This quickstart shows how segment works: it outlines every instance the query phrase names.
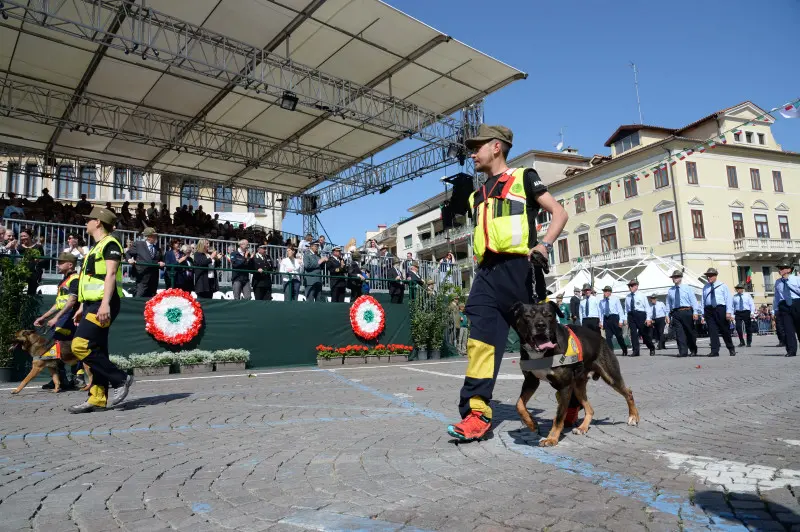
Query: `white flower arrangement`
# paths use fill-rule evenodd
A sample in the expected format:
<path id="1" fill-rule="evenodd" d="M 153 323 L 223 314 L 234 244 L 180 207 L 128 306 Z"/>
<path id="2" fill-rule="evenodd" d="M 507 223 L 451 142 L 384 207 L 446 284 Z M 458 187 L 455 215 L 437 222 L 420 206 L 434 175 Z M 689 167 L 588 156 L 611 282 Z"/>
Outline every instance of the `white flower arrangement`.
<path id="1" fill-rule="evenodd" d="M 213 351 L 196 349 L 177 353 L 161 352 L 152 352 L 141 354 L 132 354 L 126 357 L 111 355 L 110 359 L 119 369 L 126 371 L 133 368 L 162 366 L 166 366 L 176 363 L 180 365 L 187 365 L 232 362 L 249 362 L 250 352 L 243 349 L 226 349 Z"/>

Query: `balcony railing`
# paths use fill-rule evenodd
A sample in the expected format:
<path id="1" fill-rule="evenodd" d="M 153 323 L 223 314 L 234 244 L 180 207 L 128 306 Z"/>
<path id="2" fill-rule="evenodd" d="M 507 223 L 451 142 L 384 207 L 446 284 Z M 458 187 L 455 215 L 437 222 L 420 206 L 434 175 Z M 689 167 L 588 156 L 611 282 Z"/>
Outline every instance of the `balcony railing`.
<path id="1" fill-rule="evenodd" d="M 774 293 L 774 290 L 775 286 L 774 282 L 765 282 L 764 285 L 764 289 L 765 293 Z"/>
<path id="2" fill-rule="evenodd" d="M 421 239 L 421 244 L 423 248 L 428 248 L 448 243 L 448 241 L 453 241 L 469 235 L 474 228 L 470 225 L 466 225 L 447 230 L 432 237 L 427 239 Z"/>
<path id="3" fill-rule="evenodd" d="M 641 245 L 617 249 L 606 252 L 591 255 L 587 257 L 579 257 L 571 260 L 572 267 L 582 263 L 591 264 L 596 266 L 599 265 L 642 259 L 648 256 L 650 252 L 648 247 Z"/>
<path id="4" fill-rule="evenodd" d="M 796 239 L 749 238 L 741 238 L 734 240 L 734 248 L 735 252 L 740 254 L 749 253 L 780 253 L 793 252 L 800 253 L 800 240 Z"/>

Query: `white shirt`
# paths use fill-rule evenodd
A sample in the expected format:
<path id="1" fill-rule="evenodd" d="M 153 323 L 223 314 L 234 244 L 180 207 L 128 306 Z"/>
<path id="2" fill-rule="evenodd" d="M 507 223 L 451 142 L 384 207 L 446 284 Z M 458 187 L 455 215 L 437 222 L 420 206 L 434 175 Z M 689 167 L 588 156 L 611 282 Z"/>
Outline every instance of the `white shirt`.
<path id="1" fill-rule="evenodd" d="M 289 282 L 290 279 L 299 279 L 298 275 L 290 275 L 293 274 L 302 273 L 303 269 L 303 261 L 297 258 L 291 259 L 286 257 L 281 260 L 279 267 L 279 272 L 287 275 L 282 275 L 282 280 L 284 283 Z"/>

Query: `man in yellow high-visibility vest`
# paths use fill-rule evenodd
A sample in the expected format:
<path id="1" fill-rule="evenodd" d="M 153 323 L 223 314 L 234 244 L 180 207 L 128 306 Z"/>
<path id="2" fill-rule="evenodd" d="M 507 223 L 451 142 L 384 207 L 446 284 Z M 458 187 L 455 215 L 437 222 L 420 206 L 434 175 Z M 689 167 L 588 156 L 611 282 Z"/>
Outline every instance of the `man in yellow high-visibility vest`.
<path id="1" fill-rule="evenodd" d="M 475 256 L 479 264 L 465 308 L 471 327 L 467 345 L 468 363 L 465 380 L 460 395 L 459 409 L 463 421 L 448 427 L 448 433 L 462 442 L 482 439 L 491 428 L 492 409 L 489 405 L 497 377 L 512 319 L 510 309 L 517 302 L 545 301 L 544 271 L 548 266 L 548 256 L 554 242 L 564 229 L 569 215 L 549 192 L 533 168 L 510 169 L 506 162 L 513 138 L 512 131 L 505 127 L 482 124 L 476 136 L 465 141 L 477 170 L 488 176 L 487 181 L 469 197 L 475 225 L 473 243 Z M 553 216 L 544 238 L 537 242 L 536 218 L 542 208 Z M 576 422 L 578 402 L 572 397 L 566 423 Z M 534 274 L 537 294 L 533 294 Z M 536 273 L 530 264 L 539 269 Z"/>
<path id="2" fill-rule="evenodd" d="M 108 349 L 109 328 L 120 311 L 122 293 L 122 273 L 120 267 L 122 256 L 122 246 L 111 234 L 117 218 L 109 209 L 95 207 L 87 216 L 86 229 L 95 244 L 84 259 L 78 286 L 78 299 L 80 306 L 73 317 L 77 327 L 72 344 L 73 354 L 92 369 L 93 378 L 87 401 L 69 408 L 70 413 L 83 413 L 117 405 L 125 399 L 133 382 L 133 377 L 126 374 L 110 361 Z M 108 386 L 114 389 L 113 397 L 108 398 Z"/>

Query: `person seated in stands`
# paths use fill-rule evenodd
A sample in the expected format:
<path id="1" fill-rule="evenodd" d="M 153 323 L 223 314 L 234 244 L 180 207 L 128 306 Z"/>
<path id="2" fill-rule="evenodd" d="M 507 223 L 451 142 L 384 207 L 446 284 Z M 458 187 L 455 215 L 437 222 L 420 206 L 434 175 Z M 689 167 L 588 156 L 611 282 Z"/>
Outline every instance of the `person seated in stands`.
<path id="1" fill-rule="evenodd" d="M 146 212 L 147 218 L 149 221 L 153 222 L 157 220 L 159 213 L 159 211 L 157 207 L 155 202 L 151 202 L 149 207 Z"/>
<path id="2" fill-rule="evenodd" d="M 79 200 L 75 207 L 75 212 L 82 215 L 88 214 L 92 209 L 92 204 L 87 201 L 87 194 L 80 194 L 80 202 Z"/>

